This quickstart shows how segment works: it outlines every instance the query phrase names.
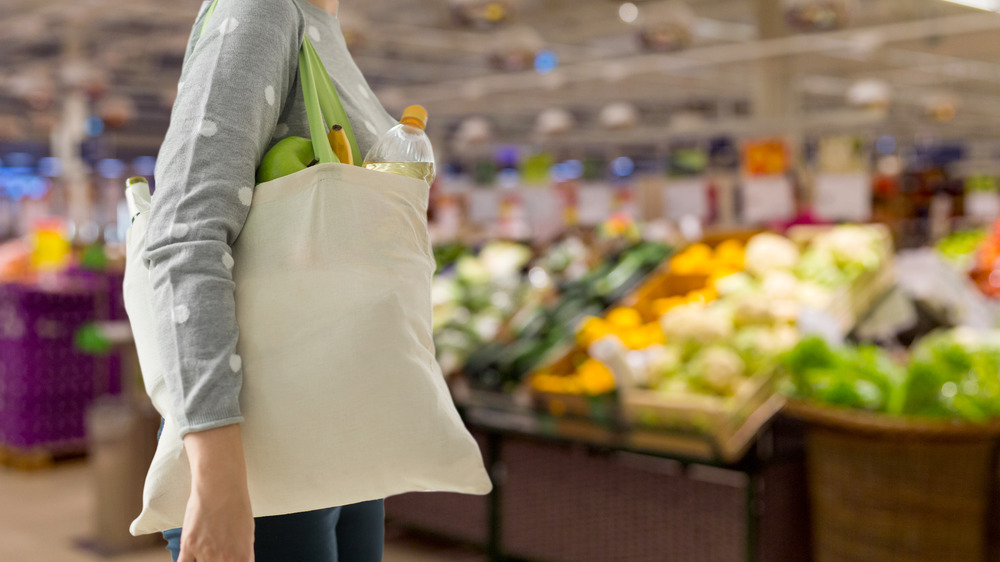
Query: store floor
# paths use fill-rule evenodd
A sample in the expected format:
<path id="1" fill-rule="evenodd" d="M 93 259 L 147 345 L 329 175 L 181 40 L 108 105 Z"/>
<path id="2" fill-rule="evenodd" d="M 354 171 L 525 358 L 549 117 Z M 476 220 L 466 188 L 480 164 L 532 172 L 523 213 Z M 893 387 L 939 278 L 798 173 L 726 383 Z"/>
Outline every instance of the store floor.
<path id="1" fill-rule="evenodd" d="M 92 562 L 104 559 L 78 546 L 79 541 L 86 538 L 89 531 L 93 497 L 90 486 L 90 475 L 86 461 L 71 461 L 43 471 L 23 472 L 0 467 L 0 560 L 7 562 Z M 482 555 L 459 546 L 432 541 L 391 526 L 387 527 L 387 542 L 383 562 L 436 562 L 445 561 L 478 562 L 486 559 Z M 110 558 L 114 562 L 169 562 L 169 555 L 163 548 L 158 547 Z"/>

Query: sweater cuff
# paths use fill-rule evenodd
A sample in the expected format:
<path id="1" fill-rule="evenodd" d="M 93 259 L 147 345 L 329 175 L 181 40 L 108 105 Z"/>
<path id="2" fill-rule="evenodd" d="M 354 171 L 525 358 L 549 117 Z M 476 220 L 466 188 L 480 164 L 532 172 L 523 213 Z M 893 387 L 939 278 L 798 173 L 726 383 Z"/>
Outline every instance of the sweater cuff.
<path id="1" fill-rule="evenodd" d="M 207 430 L 243 422 L 244 418 L 241 413 L 239 405 L 238 398 L 234 397 L 231 401 L 197 413 L 197 415 L 189 415 L 186 420 L 180 424 L 180 435 L 182 439 L 187 433 Z"/>

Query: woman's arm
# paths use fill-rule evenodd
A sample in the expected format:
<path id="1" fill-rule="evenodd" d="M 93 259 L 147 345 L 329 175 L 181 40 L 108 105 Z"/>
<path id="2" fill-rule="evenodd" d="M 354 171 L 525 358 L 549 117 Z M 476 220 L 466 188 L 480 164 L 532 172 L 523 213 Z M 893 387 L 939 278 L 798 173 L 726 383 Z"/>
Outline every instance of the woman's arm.
<path id="1" fill-rule="evenodd" d="M 165 384 L 172 397 L 169 414 L 177 420 L 191 467 L 191 491 L 183 523 L 180 560 L 186 562 L 252 561 L 253 525 L 239 421 L 243 421 L 237 400 L 242 383 L 242 365 L 236 350 L 238 332 L 235 314 L 232 244 L 241 231 L 249 211 L 257 163 L 268 145 L 295 77 L 303 19 L 291 0 L 221 0 L 203 34 L 196 40 L 185 61 L 170 124 L 158 157 L 145 256 L 150 268 L 157 337 L 165 369 Z M 201 33 L 200 20 L 192 33 Z"/>
<path id="2" fill-rule="evenodd" d="M 239 423 L 208 430 L 188 433 L 184 441 L 192 472 L 191 493 L 186 508 L 181 539 L 179 562 L 253 561 L 254 520 L 247 490 L 246 472 Z"/>
<path id="3" fill-rule="evenodd" d="M 294 83 L 302 20 L 291 0 L 221 0 L 205 31 L 186 60 L 170 124 L 158 157 L 145 256 L 149 261 L 157 335 L 165 369 L 165 383 L 173 401 L 171 411 L 183 435 L 242 421 L 237 397 L 242 385 L 242 362 L 236 351 L 237 335 L 231 246 L 245 223 L 254 187 L 255 168 L 271 139 L 287 94 Z"/>

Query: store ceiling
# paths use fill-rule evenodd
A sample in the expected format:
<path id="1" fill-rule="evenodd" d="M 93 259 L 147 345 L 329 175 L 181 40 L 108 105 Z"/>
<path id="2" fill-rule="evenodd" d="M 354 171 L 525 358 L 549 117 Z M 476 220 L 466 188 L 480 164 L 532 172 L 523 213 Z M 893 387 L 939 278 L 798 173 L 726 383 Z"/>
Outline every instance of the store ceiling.
<path id="1" fill-rule="evenodd" d="M 637 25 L 623 23 L 618 16 L 619 3 L 606 0 L 521 0 L 514 21 L 504 29 L 480 32 L 455 25 L 445 0 L 342 0 L 341 17 L 344 25 L 362 29 L 364 40 L 355 50 L 356 60 L 391 112 L 408 103 L 424 103 L 435 117 L 438 135 L 448 135 L 465 116 L 488 115 L 501 140 L 531 139 L 537 114 L 549 107 L 570 109 L 580 131 L 573 141 L 609 139 L 596 125 L 599 108 L 616 101 L 628 101 L 639 107 L 642 127 L 610 136 L 623 142 L 650 142 L 669 134 L 691 134 L 689 129 L 672 128 L 671 119 L 681 111 L 700 113 L 709 123 L 705 131 L 782 128 L 788 119 L 750 119 L 762 72 L 796 92 L 806 128 L 836 128 L 837 124 L 905 133 L 991 138 L 1000 122 L 1000 16 L 939 0 L 857 0 L 852 25 L 841 31 L 806 34 L 788 31 L 777 16 L 778 37 L 760 40 L 756 23 L 759 2 L 779 0 L 689 0 L 696 17 L 693 42 L 685 50 L 671 54 L 644 53 L 636 38 Z M 52 75 L 76 41 L 81 58 L 107 71 L 111 94 L 127 96 L 136 103 L 137 118 L 114 133 L 115 145 L 154 152 L 169 120 L 169 102 L 179 74 L 184 47 L 201 0 L 46 0 L 0 0 L 0 133 L 44 140 L 45 110 L 35 110 L 24 100 L 25 77 Z M 556 71 L 541 76 L 533 70 L 499 73 L 488 64 L 488 58 L 513 25 L 532 27 L 560 61 Z M 854 81 L 878 77 L 892 83 L 894 104 L 887 116 L 875 118 L 849 113 L 845 93 Z M 923 115 L 928 98 L 950 94 L 959 106 L 955 118 L 944 124 L 933 124 Z M 637 2 L 641 18 L 662 8 L 663 1 Z M 832 114 L 854 118 L 831 119 Z"/>

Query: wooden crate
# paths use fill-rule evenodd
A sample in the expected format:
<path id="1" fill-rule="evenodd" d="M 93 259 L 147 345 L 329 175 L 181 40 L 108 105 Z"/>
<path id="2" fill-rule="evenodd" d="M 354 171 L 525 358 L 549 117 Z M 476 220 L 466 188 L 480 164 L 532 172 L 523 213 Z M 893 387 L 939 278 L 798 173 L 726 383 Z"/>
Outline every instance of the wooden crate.
<path id="1" fill-rule="evenodd" d="M 635 429 L 656 430 L 670 430 L 701 435 L 714 445 L 716 456 L 723 460 L 734 460 L 743 454 L 750 445 L 757 432 L 781 407 L 775 400 L 776 373 L 774 369 L 766 369 L 751 377 L 734 396 L 726 397 L 686 394 L 671 395 L 649 390 L 634 388 L 621 390 L 621 412 L 623 421 Z"/>
<path id="2" fill-rule="evenodd" d="M 660 298 L 686 295 L 691 292 L 703 289 L 707 286 L 708 275 L 684 275 L 672 273 L 665 271 L 657 271 L 633 292 L 627 295 L 619 302 L 618 306 L 632 307 L 639 311 L 645 323 L 658 319 L 653 310 L 653 301 Z"/>
<path id="3" fill-rule="evenodd" d="M 885 225 L 879 224 L 866 225 L 866 227 L 879 231 L 881 239 L 881 246 L 879 250 L 882 265 L 879 269 L 866 272 L 859 277 L 852 286 L 842 288 L 835 293 L 827 311 L 834 320 L 842 333 L 846 334 L 851 331 L 858 321 L 866 315 L 870 309 L 892 286 L 894 282 L 893 251 L 893 241 L 891 232 Z M 795 226 L 788 231 L 788 237 L 804 248 L 817 236 L 834 227 L 828 226 L 810 226 Z"/>

